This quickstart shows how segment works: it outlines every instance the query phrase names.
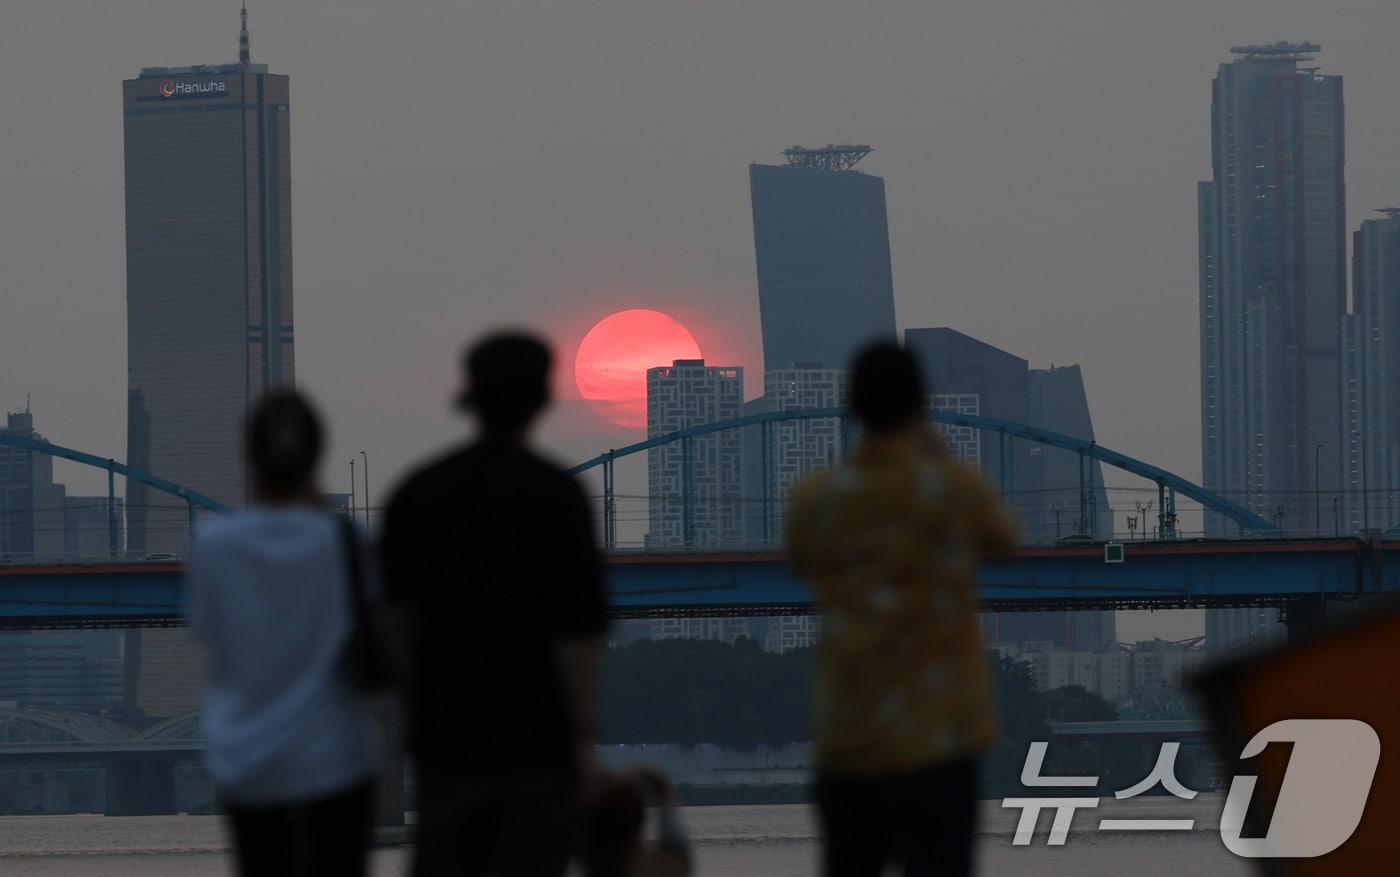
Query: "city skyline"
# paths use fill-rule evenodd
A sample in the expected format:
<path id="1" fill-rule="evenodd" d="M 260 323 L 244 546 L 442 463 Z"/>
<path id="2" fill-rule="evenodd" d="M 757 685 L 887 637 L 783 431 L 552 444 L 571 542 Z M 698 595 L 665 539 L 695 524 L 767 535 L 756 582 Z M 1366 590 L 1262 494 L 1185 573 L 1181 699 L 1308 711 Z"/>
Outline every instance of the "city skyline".
<path id="1" fill-rule="evenodd" d="M 1089 376 L 1100 442 L 1199 478 L 1196 415 L 1194 213 L 1187 188 L 1208 169 L 1202 96 L 1229 44 L 1307 37 L 1326 45 L 1329 70 L 1347 75 L 1348 125 L 1367 134 L 1351 138 L 1349 229 L 1372 205 L 1390 203 L 1388 164 L 1400 127 L 1385 111 L 1386 50 L 1379 35 L 1358 24 L 1380 3 L 1324 12 L 1302 3 L 1106 12 L 1069 26 L 1047 10 L 1021 10 L 1023 29 L 1007 34 L 999 16 L 966 11 L 905 13 L 859 27 L 818 8 L 799 18 L 755 11 L 752 35 L 717 28 L 724 11 L 635 18 L 608 33 L 567 11 L 555 22 L 575 36 L 565 45 L 528 28 L 523 16 L 495 10 L 470 17 L 443 4 L 394 15 L 368 7 L 352 43 L 320 44 L 321 11 L 308 4 L 258 9 L 258 51 L 298 79 L 298 105 L 316 105 L 315 116 L 299 119 L 297 182 L 299 317 L 299 376 L 334 418 L 331 462 L 369 448 L 379 489 L 426 449 L 457 439 L 462 427 L 447 405 L 460 344 L 478 330 L 540 314 L 564 361 L 589 324 L 624 306 L 655 306 L 694 327 L 707 359 L 758 368 L 756 303 L 742 167 L 782 143 L 857 140 L 880 145 L 868 167 L 899 185 L 889 204 L 899 326 L 952 325 L 1040 363 L 1078 361 Z M 123 447 L 122 342 L 110 329 L 120 313 L 120 173 L 108 156 L 121 134 L 97 81 L 114 82 L 147 60 L 178 64 L 229 55 L 229 9 L 190 10 L 170 3 L 168 13 L 135 17 L 98 9 L 85 22 L 104 40 L 74 43 L 65 15 L 22 9 L 14 26 L 33 35 L 9 59 L 31 70 L 48 66 L 29 46 L 74 45 L 86 63 L 43 90 L 17 76 L 2 92 L 18 115 L 39 121 L 16 132 L 16 160 L 7 181 L 28 212 L 13 214 L 5 251 L 14 302 L 28 320 L 0 338 L 0 391 L 15 401 L 32 390 L 55 440 L 97 451 Z M 548 445 L 564 459 L 582 458 L 619 436 L 569 393 L 546 424 Z M 685 95 L 704 110 L 668 119 L 619 152 L 613 137 L 634 106 Z M 679 54 L 642 84 L 592 56 L 641 60 L 655 39 Z M 817 68 L 790 63 L 838 33 L 846 47 L 825 90 L 810 87 Z M 412 79 L 367 76 L 363 59 L 408 57 L 420 66 Z M 547 58 L 577 71 L 567 84 L 532 74 L 531 63 Z M 63 363 L 37 369 L 57 336 L 73 348 Z M 561 130 L 593 173 L 558 160 Z M 366 101 L 383 112 L 377 131 L 356 122 Z M 470 42 L 467 76 L 456 63 L 459 25 Z M 1037 99 L 1026 82 L 1056 84 L 1062 100 Z M 471 107 L 470 130 L 438 112 Z M 330 463 L 328 489 L 343 482 L 343 464 Z M 63 478 L 97 493 L 88 473 Z M 1099 132 L 1103 148 L 1083 146 L 1085 132 Z M 982 55 L 996 41 L 1016 48 Z M 1151 31 L 1152 47 L 1130 39 Z"/>
<path id="2" fill-rule="evenodd" d="M 970 233 L 976 239 L 997 227 L 1001 235 L 1012 230 L 1031 246 L 1024 250 L 1028 261 L 1047 252 L 1054 235 L 1047 228 L 1028 240 L 1025 235 L 1032 214 L 1042 214 L 1053 198 L 1054 184 L 1045 179 L 1011 199 L 1003 185 L 990 189 L 994 212 L 973 204 L 958 205 L 927 196 L 950 181 L 944 172 L 932 173 L 925 159 L 914 157 L 937 139 L 941 164 L 971 168 L 967 140 L 976 137 L 986 158 L 985 166 L 1013 176 L 1019 173 L 1012 163 L 997 160 L 1007 155 L 1000 139 L 992 134 L 1006 129 L 991 117 L 968 113 L 974 108 L 956 101 L 947 104 L 946 92 L 931 92 L 925 100 L 944 107 L 943 124 L 923 126 L 925 135 L 891 137 L 887 106 L 875 104 L 854 114 L 843 112 L 836 118 L 803 99 L 788 117 L 755 131 L 729 151 L 746 162 L 771 151 L 774 145 L 797 141 L 827 142 L 846 134 L 880 144 L 880 149 L 867 161 L 872 171 L 901 181 L 901 192 L 891 205 L 892 242 L 903 326 L 938 324 L 957 325 L 1042 362 L 1077 359 L 1094 375 L 1131 374 L 1139 356 L 1114 351 L 1108 341 L 1078 343 L 1087 332 L 1067 325 L 1063 307 L 1034 313 L 1048 336 L 1064 338 L 1063 345 L 1021 343 L 1031 326 L 992 326 L 993 312 L 1027 287 L 1004 276 L 1019 269 L 1006 265 L 986 265 L 983 277 L 966 277 L 967 260 L 984 251 L 984 246 L 965 247 Z M 368 229 L 363 222 L 346 213 L 343 195 L 327 198 L 328 171 L 344 166 L 332 154 L 305 164 L 298 170 L 298 206 L 301 286 L 308 288 L 307 312 L 326 328 L 303 340 L 303 383 L 321 396 L 343 425 L 334 438 L 338 456 L 367 444 L 384 462 L 377 468 L 377 479 L 387 481 L 422 447 L 450 439 L 460 428 L 440 401 L 452 390 L 451 362 L 462 339 L 474 326 L 465 318 L 437 320 L 445 326 L 425 327 L 421 318 L 405 314 L 386 322 L 376 319 L 383 309 L 352 294 L 355 286 L 391 276 L 386 271 L 414 249 L 429 254 L 455 238 L 436 231 L 403 239 L 388 236 L 384 266 L 362 271 L 359 259 L 350 259 L 357 269 L 328 284 L 337 274 L 326 263 L 327 245 L 344 256 L 343 241 L 360 239 Z M 1374 98 L 1380 77 L 1366 74 L 1366 64 L 1374 71 L 1382 59 L 1376 51 L 1367 52 L 1364 32 L 1347 33 L 1340 23 L 1274 3 L 1268 19 L 1251 19 L 1250 14 L 1263 6 L 1220 13 L 1210 27 L 1194 22 L 1188 12 L 1159 16 L 1179 23 L 1160 52 L 1148 53 L 1141 72 L 1134 68 L 1121 71 L 1135 81 L 1167 66 L 1182 73 L 1180 86 L 1165 90 L 1166 100 L 1152 110 L 1173 126 L 1195 130 L 1191 136 L 1175 135 L 1175 143 L 1199 141 L 1199 133 L 1209 123 L 1199 109 L 1201 91 L 1231 40 L 1261 40 L 1303 33 L 1328 45 L 1330 68 L 1351 75 L 1348 96 L 1352 123 L 1382 130 L 1352 150 L 1352 189 L 1366 185 L 1365 175 L 1356 169 L 1385 147 L 1387 125 Z M 553 314 L 546 329 L 564 346 L 579 338 L 578 326 L 616 305 L 649 303 L 665 308 L 695 286 L 717 288 L 737 303 L 753 294 L 751 257 L 743 248 L 744 229 L 727 236 L 735 245 L 720 250 L 709 269 L 685 248 L 648 259 L 633 259 L 635 248 L 566 247 L 561 254 L 569 259 L 567 288 L 576 300 L 596 294 L 599 307 L 587 314 Z M 277 57 L 292 74 L 308 71 L 307 65 L 324 61 L 330 66 L 310 71 L 298 93 L 318 100 L 317 118 L 300 122 L 298 142 L 315 150 L 346 131 L 349 85 L 365 83 L 362 76 L 347 78 L 356 68 L 351 59 L 362 55 L 369 43 L 330 54 L 302 44 L 314 20 L 311 9 L 293 5 L 276 9 L 252 9 L 262 24 L 257 34 L 259 57 Z M 146 58 L 176 64 L 229 55 L 228 23 L 233 8 L 202 13 L 165 17 L 171 22 L 140 38 L 135 24 L 117 17 L 110 23 L 120 51 L 105 50 L 93 61 L 123 75 Z M 1148 328 L 1163 322 L 1158 317 L 1176 312 L 1175 325 L 1184 328 L 1190 325 L 1190 301 L 1181 298 L 1189 292 L 1194 273 L 1189 265 L 1190 207 L 1182 202 L 1174 213 L 1153 208 L 1155 214 L 1174 215 L 1176 247 L 1170 246 L 1170 238 L 1152 245 L 1172 253 L 1170 277 L 1176 300 L 1170 309 L 1149 289 L 1128 298 L 1114 325 L 1133 338 L 1143 336 L 1160 361 L 1173 347 L 1152 341 Z M 1132 450 L 1191 475 L 1193 448 L 1180 446 L 1195 430 L 1189 421 L 1167 431 L 1143 429 L 1137 425 L 1143 418 L 1120 413 L 1116 410 L 1102 415 L 1104 443 Z M 701 186 L 712 188 L 719 182 L 723 188 L 705 196 L 688 212 L 705 220 L 683 218 L 677 232 L 691 233 L 714 227 L 717 203 L 724 201 L 722 212 L 732 221 L 743 207 L 746 192 L 738 164 L 715 160 L 704 163 Z M 402 357 L 408 361 L 390 371 L 413 375 L 418 388 L 394 401 L 387 389 L 396 381 L 368 373 L 355 357 L 373 338 L 402 340 L 409 328 L 422 329 L 430 340 Z M 12 367 L 3 371 L 13 376 L 1 389 L 18 400 L 26 387 L 51 400 L 76 396 L 89 411 L 100 409 L 102 393 L 89 385 L 104 382 L 89 374 L 84 381 L 51 382 Z M 571 456 L 593 450 L 608 428 L 582 414 L 582 405 L 567 404 L 554 419 L 553 443 Z M 1054 51 L 1056 57 L 1079 55 L 1078 69 L 1106 68 L 1123 56 L 1120 50 L 1106 52 L 1095 36 L 1123 30 L 1127 23 L 1110 15 L 1070 42 L 1071 51 Z M 719 337 L 713 326 L 704 326 L 707 356 L 748 365 L 751 377 L 757 370 L 756 329 L 740 325 L 725 334 L 750 337 Z M 51 428 L 52 433 L 84 447 L 111 447 L 121 443 L 121 436 L 109 436 L 100 425 L 66 412 Z M 1184 371 L 1179 382 L 1169 381 L 1164 395 L 1184 422 L 1193 419 L 1191 354 L 1189 350 L 1167 357 L 1172 369 Z M 537 265 L 521 268 L 522 277 L 503 286 L 534 291 L 519 302 L 524 313 L 529 301 L 560 287 L 557 271 Z M 428 79 L 408 91 L 393 89 L 394 119 L 427 100 L 440 98 L 447 86 Z M 411 282 L 419 272 L 411 270 L 406 281 L 428 309 L 461 297 L 463 282 L 426 284 Z M 421 12 L 405 21 L 391 22 L 372 14 L 366 31 L 384 37 L 390 55 L 407 28 L 418 27 L 430 12 Z M 1076 157 L 1052 150 L 1055 136 L 1042 127 L 1036 135 L 1019 138 L 1036 144 L 1037 162 L 1053 154 L 1057 166 L 1074 177 L 1082 163 Z M 84 189 L 93 190 L 89 173 L 94 162 L 69 146 L 44 159 L 85 181 Z M 909 246 L 932 231 L 948 235 L 958 246 L 936 247 L 948 268 L 930 273 L 930 263 Z M 900 66 L 915 69 L 924 62 L 896 53 L 898 61 L 881 70 L 859 72 L 851 86 L 867 92 L 878 82 L 895 83 L 890 77 Z M 874 49 L 874 39 L 930 21 L 921 15 L 904 21 L 896 16 L 888 30 L 857 32 L 852 50 L 858 58 Z M 81 338 L 84 353 L 105 348 L 120 356 L 120 342 L 102 344 L 100 331 L 78 331 L 71 318 L 57 324 Z M 978 21 L 976 16 L 954 16 L 947 39 L 957 34 L 964 40 L 987 33 L 988 22 Z M 1072 119 L 1106 86 L 1079 78 L 1080 95 L 1062 106 Z M 1054 280 L 1060 299 L 1094 301 L 1090 291 L 1070 274 Z M 777 55 L 793 51 L 802 40 L 813 38 L 833 25 L 808 22 L 798 27 L 800 33 L 772 48 Z M 1196 149 L 1176 164 L 1182 169 L 1174 183 L 1199 177 L 1208 157 Z M 423 425 L 414 432 L 417 442 L 393 436 L 376 424 L 398 423 L 408 413 Z M 79 284 L 64 280 L 73 270 L 62 270 L 52 281 L 97 297 L 104 286 L 93 273 L 76 272 L 93 279 Z M 60 29 L 63 22 L 38 13 L 22 12 L 18 23 L 42 32 Z M 1133 185 L 1151 200 L 1170 187 L 1154 178 L 1169 176 L 1163 167 Z M 507 14 L 488 16 L 483 28 L 516 35 L 519 23 Z M 668 193 L 665 206 L 657 195 L 641 199 L 641 216 L 662 208 L 675 214 L 677 200 Z M 1130 384 L 1111 387 L 1105 398 L 1119 397 L 1128 412 L 1137 401 Z M 1001 79 L 993 79 L 986 90 L 985 105 L 995 108 L 1006 95 Z M 512 138 L 512 148 L 522 150 L 517 161 L 534 162 L 539 150 L 524 138 Z M 1165 292 L 1160 278 L 1153 277 L 1150 268 L 1168 261 L 1159 257 L 1142 260 L 1149 286 Z M 491 267 L 480 285 L 500 289 L 504 273 Z M 707 38 L 711 34 L 704 20 L 687 19 L 679 23 Z M 350 314 L 367 308 L 362 323 L 382 326 L 383 331 L 373 333 L 358 321 L 345 322 Z M 1170 156 L 1171 148 L 1154 148 L 1151 136 L 1144 136 L 1141 146 L 1157 156 Z M 1138 376 L 1145 385 L 1160 389 L 1164 378 L 1145 371 Z M 90 136 L 119 137 L 109 119 Z M 547 237 L 558 232 L 559 222 L 544 216 L 540 224 Z M 429 214 L 441 209 L 441 198 L 425 192 Z M 687 167 L 696 170 L 695 142 L 687 133 L 686 142 L 691 144 Z M 26 347 L 25 339 L 19 337 L 7 348 L 18 357 Z M 95 222 L 98 244 L 115 230 L 114 216 L 104 234 Z M 930 311 L 933 298 L 949 312 L 945 320 Z M 440 153 L 417 155 L 425 169 L 432 166 Z M 780 89 L 797 94 L 798 80 L 782 80 Z M 736 49 L 749 64 L 758 64 L 746 45 Z M 344 152 L 361 162 L 370 154 L 351 147 Z M 405 215 L 396 205 L 387 204 L 389 215 L 396 221 Z M 1125 256 L 1105 256 L 1105 269 L 1124 260 Z M 117 184 L 109 175 L 105 185 L 94 188 L 111 192 Z M 439 308 L 445 318 L 462 312 L 456 307 Z M 1054 255 L 1047 261 L 1058 269 L 1063 263 L 1063 256 Z M 965 231 L 948 224 L 954 217 L 962 217 Z M 362 275 L 349 289 L 338 280 Z M 51 200 L 61 205 L 68 193 L 59 190 Z M 338 232 L 329 235 L 328 221 L 335 216 Z M 108 258 L 107 277 L 121 262 Z M 43 105 L 22 95 L 21 106 Z M 17 259 L 16 274 L 23 275 L 25 259 Z M 1009 63 L 1032 65 L 1033 56 Z M 1382 191 L 1371 200 L 1383 203 L 1388 200 Z M 351 399 L 373 411 L 358 412 Z M 701 322 L 713 322 L 714 313 L 701 315 Z M 736 119 L 744 119 L 742 105 L 733 112 Z M 726 88 L 728 83 L 706 83 L 709 88 Z M 502 313 L 493 320 L 506 322 L 512 315 Z M 1055 272 L 1034 271 L 1034 275 L 1055 277 Z M 1153 217 L 1151 228 L 1161 227 L 1163 220 Z M 1078 219 L 1084 210 L 1067 205 Z M 1120 183 L 1123 162 L 1112 181 Z M 1371 112 L 1363 111 L 1370 91 Z M 1106 133 L 1116 127 L 1099 121 Z M 640 243 L 661 237 L 648 233 Z M 959 273 L 976 283 L 960 283 Z M 516 225 L 513 212 L 505 227 Z M 1055 70 L 1069 62 L 1054 60 Z M 541 273 L 557 275 L 548 283 Z M 986 299 L 985 307 L 977 307 L 977 298 Z M 965 249 L 965 257 L 947 258 Z M 640 30 L 658 23 L 638 23 Z M 107 65 L 106 56 L 121 62 Z M 1141 245 L 1128 250 L 1142 254 Z M 689 324 L 691 314 L 679 314 Z M 923 164 L 921 174 L 910 173 Z M 486 236 L 497 241 L 497 232 Z"/>

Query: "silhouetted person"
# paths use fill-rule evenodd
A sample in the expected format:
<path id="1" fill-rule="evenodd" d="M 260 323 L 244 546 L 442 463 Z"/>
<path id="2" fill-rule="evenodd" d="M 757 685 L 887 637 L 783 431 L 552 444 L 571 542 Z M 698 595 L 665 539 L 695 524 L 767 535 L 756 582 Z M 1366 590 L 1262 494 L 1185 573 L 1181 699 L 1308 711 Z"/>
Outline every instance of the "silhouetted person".
<path id="1" fill-rule="evenodd" d="M 388 592 L 407 666 L 410 746 L 417 762 L 419 787 L 418 875 L 547 875 L 562 873 L 577 833 L 582 793 L 592 784 L 595 698 L 600 636 L 606 626 L 603 584 L 588 502 L 574 479 L 527 447 L 528 428 L 547 403 L 551 356 L 544 344 L 525 335 L 497 335 L 473 348 L 465 360 L 466 389 L 461 402 L 479 421 L 479 438 L 411 475 L 390 500 L 382 544 Z"/>
<path id="2" fill-rule="evenodd" d="M 305 400 L 292 392 L 279 392 L 264 398 L 247 419 L 245 447 L 252 490 L 250 507 L 202 526 L 194 543 L 188 573 L 191 624 L 208 648 L 208 675 L 203 716 L 210 773 L 232 824 L 240 874 L 251 875 L 363 875 L 371 819 L 373 759 L 363 698 L 346 665 L 347 648 L 357 624 L 351 589 L 351 553 L 364 550 L 355 530 L 323 508 L 315 474 L 323 442 L 320 420 Z"/>
<path id="3" fill-rule="evenodd" d="M 850 460 L 831 472 L 811 477 L 798 487 L 791 502 L 788 552 L 792 565 L 814 588 L 823 616 L 823 636 L 818 649 L 816 725 L 817 796 L 826 838 L 827 875 L 878 875 L 891 858 L 909 875 L 970 873 L 976 797 L 976 755 L 996 738 L 987 667 L 978 632 L 975 575 L 979 554 L 1008 552 L 1014 547 L 1015 529 L 997 499 L 974 472 L 954 462 L 925 421 L 926 394 L 915 357 L 893 344 L 881 343 L 863 350 L 853 365 L 850 408 L 864 433 Z"/>

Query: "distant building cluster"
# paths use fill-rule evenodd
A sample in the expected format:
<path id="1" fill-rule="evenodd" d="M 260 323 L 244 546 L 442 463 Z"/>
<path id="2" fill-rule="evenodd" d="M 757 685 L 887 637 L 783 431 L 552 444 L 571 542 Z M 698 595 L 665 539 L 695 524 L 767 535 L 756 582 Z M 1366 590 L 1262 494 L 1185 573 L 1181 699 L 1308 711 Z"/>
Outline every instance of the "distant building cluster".
<path id="1" fill-rule="evenodd" d="M 1205 665 L 1207 653 L 1196 644 L 1189 645 L 1161 640 L 1139 642 L 1131 646 L 1108 644 L 1092 650 L 1074 650 L 1044 641 L 1032 641 L 995 644 L 994 649 L 1001 655 L 1026 663 L 1033 673 L 1038 690 L 1046 691 L 1074 684 L 1101 696 L 1109 702 L 1116 702 L 1135 694 L 1158 688 L 1181 688 L 1183 680 Z"/>
<path id="2" fill-rule="evenodd" d="M 897 338 L 883 179 L 852 169 L 871 149 L 866 146 L 830 146 L 819 150 L 788 149 L 784 165 L 751 164 L 750 177 L 764 366 L 762 395 L 744 401 L 741 368 L 687 360 L 660 365 L 648 372 L 648 437 L 749 414 L 844 408 L 848 400 L 848 364 L 856 350 L 875 338 Z M 648 451 L 649 547 L 678 550 L 776 546 L 781 542 L 789 493 L 805 476 L 832 468 L 856 439 L 854 426 L 838 416 L 775 421 L 688 439 Z M 1017 421 L 1093 441 L 1093 428 L 1081 371 L 1077 366 L 1032 370 L 1026 361 L 948 327 L 906 330 L 905 345 L 918 352 L 927 370 L 931 409 Z M 1028 541 L 1050 541 L 1072 533 L 1108 536 L 1115 530 L 1099 463 L 1091 462 L 1081 477 L 1078 455 L 1021 441 L 993 443 L 978 429 L 940 424 L 937 428 L 957 459 L 980 470 L 1008 500 Z M 735 377 L 732 385 L 716 381 L 721 373 Z M 741 526 L 732 526 L 736 507 Z"/>
<path id="3" fill-rule="evenodd" d="M 688 360 L 659 365 L 648 372 L 648 438 L 741 416 L 844 408 L 848 401 L 850 359 L 869 340 L 897 338 L 884 180 L 852 169 L 871 149 L 867 146 L 830 146 L 820 149 L 789 148 L 784 165 L 751 164 L 750 179 L 764 364 L 761 396 L 744 400 L 741 368 Z M 833 468 L 858 438 L 856 426 L 838 415 L 776 421 L 696 436 L 648 451 L 649 549 L 711 550 L 780 546 L 790 492 L 805 476 Z M 1033 425 L 1092 441 L 1093 427 L 1080 368 L 1031 369 L 1027 361 L 950 328 L 908 329 L 903 341 L 921 356 L 930 390 L 929 410 L 993 417 Z M 1028 541 L 1050 541 L 1068 534 L 1112 535 L 1115 526 L 1098 462 L 1081 474 L 1078 455 L 1025 442 L 992 442 L 980 429 L 938 423 L 937 429 L 956 459 L 979 470 L 1006 498 Z M 653 636 L 727 639 L 751 635 L 776 652 L 811 645 L 821 634 L 818 619 L 795 617 L 765 621 L 762 635 L 735 619 L 674 619 L 654 622 Z M 1077 631 L 1075 643 L 1113 642 L 1113 613 L 1088 613 L 1075 624 L 1065 624 L 1068 613 L 1029 613 L 1006 622 L 1018 636 L 1055 638 L 1063 628 Z"/>
<path id="4" fill-rule="evenodd" d="M 123 556 L 126 503 L 118 497 L 68 495 L 66 486 L 54 480 L 52 456 L 0 444 L 0 561 L 10 563 L 51 561 L 65 559 L 105 559 Z M 7 414 L 3 435 L 43 442 L 45 438 L 35 430 L 33 414 L 27 411 Z"/>
<path id="5" fill-rule="evenodd" d="M 240 445 L 243 419 L 252 401 L 269 389 L 294 383 L 289 79 L 249 60 L 245 29 L 237 63 L 186 67 L 148 67 L 122 85 L 127 288 L 127 464 L 229 505 L 243 505 L 248 494 Z M 155 719 L 195 710 L 204 669 L 200 652 L 185 630 L 7 632 L 0 640 L 0 703 L 98 712 L 119 709 Z M 54 479 L 52 456 L 0 445 L 0 563 L 179 555 L 187 549 L 190 513 L 184 502 L 128 478 L 124 500 L 107 496 L 72 496 Z M 42 441 L 31 412 L 9 413 L 3 434 Z"/>

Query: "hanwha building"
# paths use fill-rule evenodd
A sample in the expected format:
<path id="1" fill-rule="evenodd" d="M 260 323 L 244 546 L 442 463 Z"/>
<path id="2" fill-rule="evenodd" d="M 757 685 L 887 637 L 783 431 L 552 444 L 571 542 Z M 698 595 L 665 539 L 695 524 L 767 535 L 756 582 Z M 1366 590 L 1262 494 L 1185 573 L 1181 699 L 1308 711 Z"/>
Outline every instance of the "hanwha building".
<path id="1" fill-rule="evenodd" d="M 245 11 L 238 63 L 177 68 L 147 68 L 123 83 L 128 337 L 128 463 L 232 506 L 244 504 L 246 486 L 240 446 L 242 422 L 250 404 L 269 388 L 294 383 L 290 162 L 289 79 L 250 62 Z M 187 510 L 180 501 L 134 482 L 128 484 L 129 550 L 135 554 L 183 551 L 188 537 Z"/>

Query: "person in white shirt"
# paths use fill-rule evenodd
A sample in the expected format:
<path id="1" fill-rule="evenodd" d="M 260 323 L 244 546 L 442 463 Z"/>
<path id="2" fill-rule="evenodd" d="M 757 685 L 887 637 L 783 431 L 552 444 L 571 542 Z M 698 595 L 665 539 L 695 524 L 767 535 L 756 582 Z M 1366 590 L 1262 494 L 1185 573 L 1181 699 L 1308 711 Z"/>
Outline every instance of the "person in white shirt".
<path id="1" fill-rule="evenodd" d="M 347 656 L 362 612 L 357 612 L 361 544 L 355 530 L 323 508 L 315 475 L 324 438 L 319 418 L 304 397 L 288 391 L 265 396 L 248 418 L 244 443 L 253 497 L 249 507 L 208 523 L 196 535 L 187 572 L 191 626 L 208 648 L 208 672 L 203 715 L 209 769 L 219 798 L 229 816 L 242 875 L 364 875 L 372 809 L 374 765 L 365 702 Z"/>

